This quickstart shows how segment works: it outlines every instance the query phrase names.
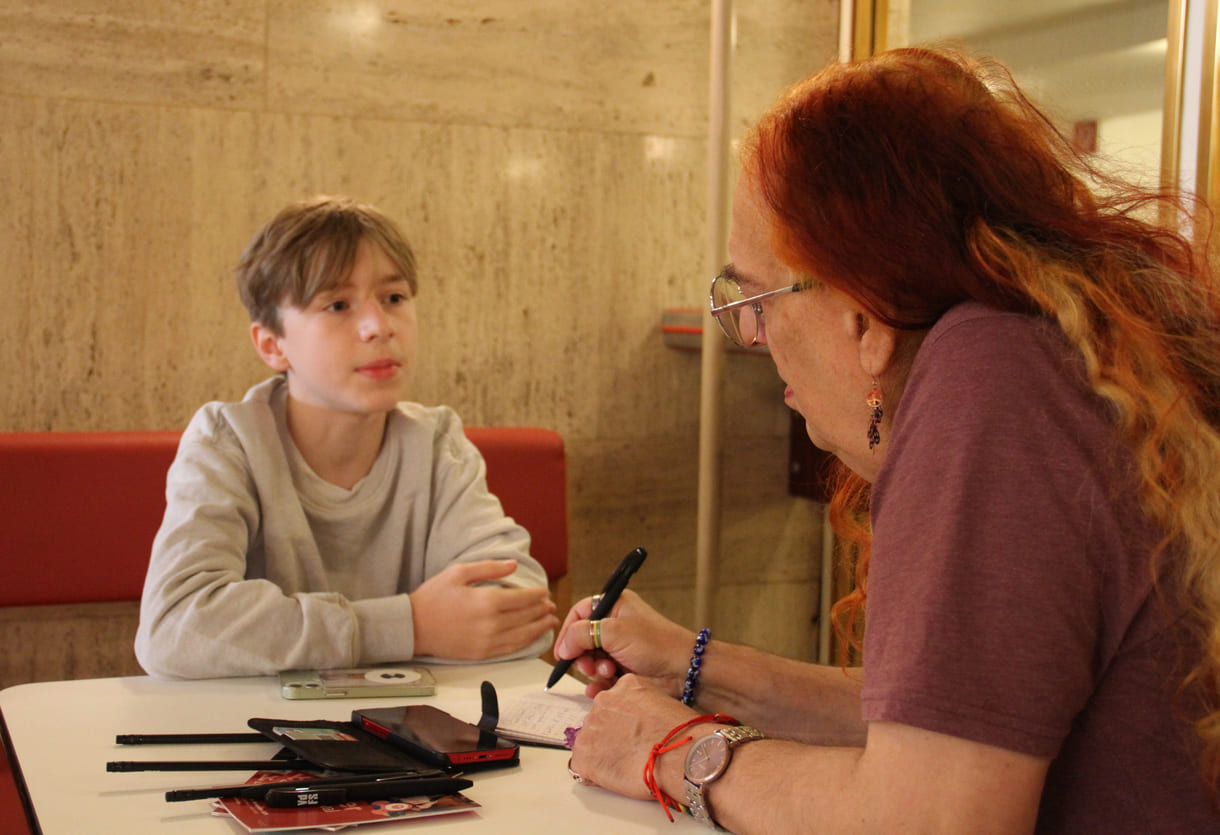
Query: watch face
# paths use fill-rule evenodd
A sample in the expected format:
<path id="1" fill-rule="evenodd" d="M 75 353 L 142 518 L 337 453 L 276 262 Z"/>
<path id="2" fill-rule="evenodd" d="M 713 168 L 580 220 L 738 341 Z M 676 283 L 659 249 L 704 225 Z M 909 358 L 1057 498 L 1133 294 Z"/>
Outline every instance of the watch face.
<path id="1" fill-rule="evenodd" d="M 686 775 L 693 781 L 697 783 L 703 783 L 715 778 L 726 767 L 728 756 L 728 745 L 719 735 L 713 734 L 696 741 L 688 755 L 685 767 Z"/>

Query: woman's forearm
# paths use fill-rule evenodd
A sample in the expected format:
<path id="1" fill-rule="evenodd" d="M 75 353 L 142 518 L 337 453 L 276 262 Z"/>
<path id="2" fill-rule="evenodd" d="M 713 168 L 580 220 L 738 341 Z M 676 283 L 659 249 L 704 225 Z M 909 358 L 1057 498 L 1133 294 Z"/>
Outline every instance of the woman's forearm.
<path id="1" fill-rule="evenodd" d="M 864 744 L 867 730 L 860 716 L 860 695 L 864 672 L 859 669 L 816 665 L 787 659 L 743 646 L 713 640 L 706 648 L 695 694 L 696 703 L 702 708 L 727 714 L 766 731 L 769 735 L 818 745 L 859 746 Z"/>

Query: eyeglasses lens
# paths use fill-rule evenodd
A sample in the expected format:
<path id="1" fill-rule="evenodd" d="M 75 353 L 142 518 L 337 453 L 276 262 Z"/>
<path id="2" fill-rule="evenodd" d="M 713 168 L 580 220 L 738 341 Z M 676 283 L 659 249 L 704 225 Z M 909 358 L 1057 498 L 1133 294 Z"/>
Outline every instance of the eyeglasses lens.
<path id="1" fill-rule="evenodd" d="M 756 335 L 753 305 L 743 305 L 743 306 L 719 313 L 716 318 L 728 338 L 739 345 L 750 345 Z M 740 301 L 746 298 L 735 280 L 721 274 L 712 284 L 712 298 L 713 306 L 718 307 Z"/>

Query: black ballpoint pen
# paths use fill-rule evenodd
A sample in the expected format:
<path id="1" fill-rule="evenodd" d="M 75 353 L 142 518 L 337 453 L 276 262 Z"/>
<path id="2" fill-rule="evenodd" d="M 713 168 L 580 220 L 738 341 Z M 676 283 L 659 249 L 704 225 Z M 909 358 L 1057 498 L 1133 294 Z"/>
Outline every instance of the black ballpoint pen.
<path id="1" fill-rule="evenodd" d="M 163 734 L 124 734 L 116 735 L 116 744 L 126 745 L 189 744 L 239 743 L 266 743 L 269 739 L 261 733 L 251 732 L 240 732 L 238 733 L 185 733 Z"/>
<path id="2" fill-rule="evenodd" d="M 264 783 L 251 783 L 210 788 L 170 790 L 164 795 L 167 803 L 209 798 L 230 797 L 264 799 L 270 791 L 277 791 L 286 796 L 288 792 L 307 790 L 318 792 L 323 790 L 344 789 L 349 791 L 348 799 L 383 799 L 399 796 L 450 794 L 472 786 L 472 782 L 464 778 L 446 776 L 423 776 L 416 774 L 391 773 L 378 775 L 355 775 L 343 777 L 316 777 L 307 779 Z M 294 802 L 290 805 L 309 805 Z"/>
<path id="3" fill-rule="evenodd" d="M 453 794 L 474 785 L 471 780 L 455 777 L 439 777 L 352 783 L 341 785 L 315 785 L 291 788 L 271 786 L 266 792 L 262 800 L 269 808 L 296 808 L 329 805 L 365 800 L 384 800 L 411 797 Z"/>
<path id="4" fill-rule="evenodd" d="M 315 763 L 304 759 L 292 759 L 213 761 L 111 761 L 106 763 L 106 772 L 180 771 L 257 770 L 280 770 L 284 771 L 301 770 L 316 767 Z"/>
<path id="5" fill-rule="evenodd" d="M 599 620 L 607 616 L 612 610 L 626 586 L 630 577 L 638 570 L 647 555 L 646 549 L 641 546 L 636 548 L 625 556 L 606 583 L 601 593 L 600 598 L 590 614 L 589 620 Z M 545 688 L 550 689 L 566 674 L 572 663 L 571 659 L 557 660 Z"/>

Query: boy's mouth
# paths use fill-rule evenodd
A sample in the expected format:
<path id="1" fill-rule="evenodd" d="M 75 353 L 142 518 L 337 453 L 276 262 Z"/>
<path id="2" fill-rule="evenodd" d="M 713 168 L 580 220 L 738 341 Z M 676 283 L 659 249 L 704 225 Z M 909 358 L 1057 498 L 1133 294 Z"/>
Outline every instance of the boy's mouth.
<path id="1" fill-rule="evenodd" d="M 357 368 L 357 372 L 363 375 L 377 379 L 386 379 L 394 376 L 398 371 L 401 366 L 400 362 L 390 359 L 384 359 L 371 362 Z"/>

